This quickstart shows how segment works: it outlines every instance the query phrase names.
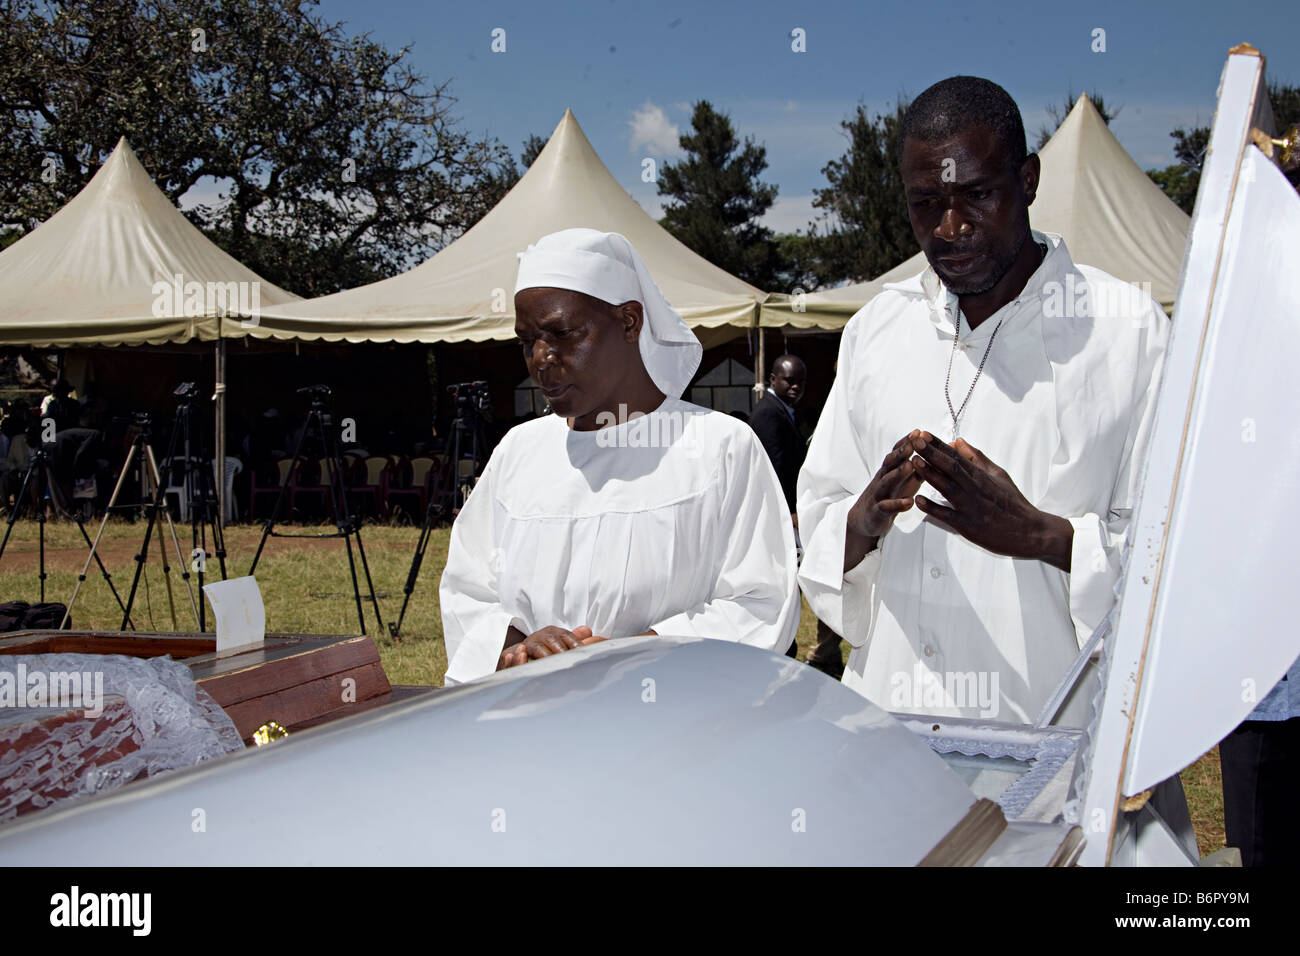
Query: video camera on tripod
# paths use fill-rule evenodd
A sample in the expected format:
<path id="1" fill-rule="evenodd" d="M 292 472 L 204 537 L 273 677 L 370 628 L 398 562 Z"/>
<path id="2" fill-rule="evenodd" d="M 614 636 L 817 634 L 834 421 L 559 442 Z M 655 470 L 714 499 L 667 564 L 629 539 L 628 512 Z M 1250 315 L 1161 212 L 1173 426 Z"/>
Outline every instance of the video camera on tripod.
<path id="1" fill-rule="evenodd" d="M 451 507 L 453 514 L 464 503 L 482 470 L 484 457 L 488 449 L 485 425 L 493 420 L 489 384 L 483 380 L 450 384 L 447 389 L 455 408 L 453 431 L 448 450 L 446 485 L 452 489 Z M 396 621 L 390 622 L 389 631 L 393 639 L 397 638 L 418 577 L 439 504 L 432 496 L 428 503 L 422 528 L 403 589 L 405 596 Z"/>
<path id="2" fill-rule="evenodd" d="M 141 412 L 133 412 L 128 415 L 117 415 L 111 416 L 108 420 L 110 425 L 117 427 L 134 426 L 138 428 L 149 428 L 152 424 L 152 413 L 147 411 Z"/>
<path id="3" fill-rule="evenodd" d="M 320 455 L 321 470 L 318 478 L 325 492 L 325 504 L 335 523 L 335 531 L 322 533 L 296 532 L 278 532 L 273 529 L 288 498 L 289 486 L 294 474 L 292 467 L 284 471 L 275 503 L 264 525 L 262 535 L 247 576 L 253 576 L 269 537 L 304 538 L 317 539 L 339 537 L 344 540 L 361 634 L 366 635 L 365 616 L 353 549 L 354 542 L 369 592 L 368 602 L 372 605 L 380 632 L 384 628 L 372 577 L 362 541 L 360 519 L 352 515 L 348 506 L 348 484 L 344 474 L 343 460 L 329 404 L 332 398 L 332 390 L 328 385 L 316 384 L 297 389 L 297 393 L 310 397 L 311 405 L 289 460 L 296 462 L 301 459 L 306 449 Z"/>
<path id="4" fill-rule="evenodd" d="M 172 566 L 167 547 L 169 541 L 200 633 L 206 630 L 206 612 L 202 593 L 208 556 L 217 558 L 222 579 L 226 579 L 226 553 L 223 530 L 217 515 L 218 498 L 211 457 L 204 454 L 203 426 L 195 421 L 193 402 L 200 390 L 195 382 L 183 382 L 172 391 L 177 404 L 171 421 L 166 451 L 161 467 L 152 447 L 153 413 L 139 410 L 127 416 L 113 416 L 111 425 L 128 427 L 130 446 L 104 511 L 104 516 L 66 608 L 65 626 L 92 560 L 96 561 L 124 613 L 120 629 L 135 628 L 131 615 L 156 525 L 161 521 L 166 527 L 158 532 L 163 575 L 173 628 L 178 627 L 170 574 Z M 96 551 L 111 514 L 115 509 L 140 510 L 146 519 L 143 540 L 135 556 L 136 567 L 127 600 L 123 603 Z M 189 558 L 184 554 L 166 500 L 169 491 L 179 495 L 182 521 L 187 514 L 191 529 Z M 139 479 L 140 501 L 122 505 L 118 500 L 131 475 Z M 191 571 L 197 576 L 197 593 L 191 582 Z"/>
<path id="5" fill-rule="evenodd" d="M 332 388 L 324 383 L 302 387 L 296 390 L 297 394 L 309 396 L 310 402 L 310 410 L 300 449 L 305 448 L 318 452 L 324 452 L 327 442 L 327 434 L 332 429 L 334 421 L 330 406 L 332 399 Z M 317 428 L 311 427 L 312 419 L 317 419 Z"/>
<path id="6" fill-rule="evenodd" d="M 465 411 L 490 421 L 492 417 L 491 397 L 488 383 L 483 380 L 448 385 L 447 389 L 459 418 Z"/>
<path id="7" fill-rule="evenodd" d="M 485 425 L 492 422 L 492 406 L 488 381 L 478 380 L 448 385 L 447 390 L 453 401 L 456 410 L 450 452 L 451 484 L 456 487 L 463 500 L 482 468 L 483 456 L 488 448 Z M 468 475 L 463 474 L 461 464 L 462 458 L 468 458 Z"/>

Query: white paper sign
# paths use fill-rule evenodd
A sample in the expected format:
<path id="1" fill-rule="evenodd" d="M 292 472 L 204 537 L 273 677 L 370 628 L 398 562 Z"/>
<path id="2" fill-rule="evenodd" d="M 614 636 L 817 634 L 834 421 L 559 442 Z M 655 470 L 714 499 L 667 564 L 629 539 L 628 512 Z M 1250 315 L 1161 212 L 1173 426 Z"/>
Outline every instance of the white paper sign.
<path id="1" fill-rule="evenodd" d="M 218 652 L 234 647 L 251 644 L 263 644 L 265 636 L 265 611 L 259 588 L 254 577 L 247 576 L 204 585 L 203 590 L 211 603 L 216 620 L 216 648 Z"/>

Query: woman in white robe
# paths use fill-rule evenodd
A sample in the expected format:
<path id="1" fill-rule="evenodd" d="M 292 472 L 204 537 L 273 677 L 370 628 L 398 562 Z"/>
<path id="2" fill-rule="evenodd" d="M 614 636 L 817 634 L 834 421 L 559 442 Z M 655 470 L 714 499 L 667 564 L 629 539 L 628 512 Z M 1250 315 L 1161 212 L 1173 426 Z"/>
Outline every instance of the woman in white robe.
<path id="1" fill-rule="evenodd" d="M 545 237 L 522 255 L 515 296 L 516 326 L 528 368 L 555 412 L 516 427 L 499 444 L 454 525 L 440 596 L 448 663 L 446 683 L 455 684 L 597 640 L 648 634 L 728 639 L 784 653 L 793 641 L 800 613 L 793 534 L 776 475 L 752 430 L 734 418 L 679 400 L 701 361 L 699 341 L 663 297 L 629 242 L 621 235 L 574 228 Z"/>

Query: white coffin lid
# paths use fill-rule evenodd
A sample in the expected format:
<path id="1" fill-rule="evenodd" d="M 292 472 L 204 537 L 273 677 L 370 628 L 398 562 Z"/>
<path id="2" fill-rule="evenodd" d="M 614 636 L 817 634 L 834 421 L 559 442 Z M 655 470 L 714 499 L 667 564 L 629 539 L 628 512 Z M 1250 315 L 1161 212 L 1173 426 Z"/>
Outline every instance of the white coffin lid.
<path id="1" fill-rule="evenodd" d="M 1183 269 L 1141 496 L 1135 512 L 1131 552 L 1111 638 L 1109 674 L 1098 722 L 1082 823 L 1090 838 L 1109 819 L 1112 835 L 1120 801 L 1173 775 L 1208 751 L 1240 723 L 1300 655 L 1300 635 L 1285 574 L 1294 566 L 1294 530 L 1300 526 L 1300 418 L 1296 410 L 1293 342 L 1300 341 L 1300 300 L 1293 271 L 1300 258 L 1300 198 L 1276 167 L 1248 140 L 1251 127 L 1272 128 L 1260 55 L 1250 49 L 1230 54 L 1220 85 L 1219 100 Z M 1090 839 L 1081 863 L 1103 863 L 1109 856 L 1109 840 Z"/>
<path id="2" fill-rule="evenodd" d="M 6 866 L 59 865 L 530 864 L 913 865 L 922 859 L 973 809 L 977 798 L 922 740 L 849 688 L 783 655 L 725 641 L 644 637 L 581 648 L 405 704 L 397 704 L 257 748 L 0 826 L 0 859 Z M 194 808 L 203 808 L 206 830 L 193 832 Z"/>

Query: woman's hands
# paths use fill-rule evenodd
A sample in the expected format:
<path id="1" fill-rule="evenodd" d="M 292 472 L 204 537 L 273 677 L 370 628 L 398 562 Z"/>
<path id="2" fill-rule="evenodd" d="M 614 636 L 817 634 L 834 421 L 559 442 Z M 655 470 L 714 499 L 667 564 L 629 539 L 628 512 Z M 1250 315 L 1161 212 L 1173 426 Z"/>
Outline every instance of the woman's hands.
<path id="1" fill-rule="evenodd" d="M 605 637 L 595 636 L 589 627 L 580 626 L 570 630 L 556 626 L 547 626 L 527 636 L 514 627 L 509 628 L 505 647 L 499 657 L 497 667 L 498 671 L 585 645 L 603 641 Z"/>

